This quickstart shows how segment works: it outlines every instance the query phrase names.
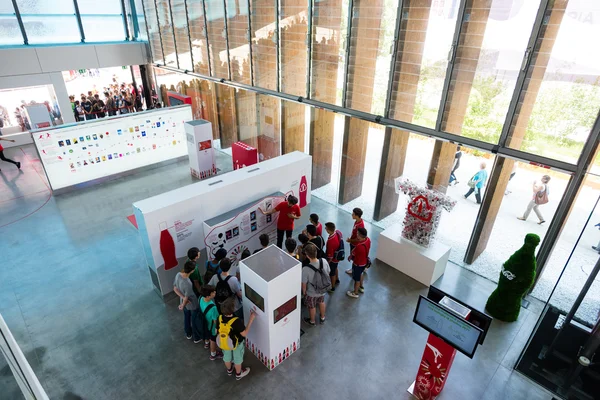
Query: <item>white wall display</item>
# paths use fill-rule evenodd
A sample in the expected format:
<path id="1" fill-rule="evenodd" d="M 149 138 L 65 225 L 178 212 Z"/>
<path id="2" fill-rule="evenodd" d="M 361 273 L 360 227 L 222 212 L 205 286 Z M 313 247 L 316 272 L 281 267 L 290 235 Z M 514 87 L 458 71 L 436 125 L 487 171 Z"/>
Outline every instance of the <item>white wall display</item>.
<path id="1" fill-rule="evenodd" d="M 225 248 L 228 252 L 228 256 L 235 267 L 239 261 L 242 253 L 246 248 L 252 253 L 256 250 L 261 248 L 259 236 L 263 234 L 269 234 L 271 244 L 276 242 L 276 229 L 277 215 L 263 215 L 258 208 L 268 211 L 273 209 L 281 202 L 285 200 L 285 195 L 279 192 L 250 203 L 204 222 L 204 230 L 205 236 L 204 243 L 209 257 L 213 258 L 218 249 Z"/>
<path id="2" fill-rule="evenodd" d="M 212 140 L 213 133 L 211 123 L 204 120 L 193 120 L 185 123 L 185 128 L 190 168 L 191 175 L 199 179 L 204 179 L 216 175 L 217 171 L 216 167 L 214 150 Z"/>
<path id="3" fill-rule="evenodd" d="M 34 104 L 26 105 L 25 107 L 31 128 L 33 129 L 48 128 L 54 126 L 54 122 L 49 110 L 46 105 L 42 103 Z"/>
<path id="4" fill-rule="evenodd" d="M 243 297 L 244 320 L 248 321 L 252 309 L 257 316 L 246 338 L 246 347 L 270 370 L 275 368 L 292 354 L 300 348 L 300 337 L 301 309 L 300 304 L 302 267 L 300 262 L 272 244 L 267 248 L 239 262 Z"/>
<path id="5" fill-rule="evenodd" d="M 186 106 L 137 113 L 62 126 L 51 129 L 32 132 L 34 142 L 37 148 L 47 176 L 53 190 L 65 188 L 187 155 L 187 149 L 185 137 L 184 122 L 192 119 L 191 106 Z"/>
<path id="6" fill-rule="evenodd" d="M 133 206 L 143 246 L 153 282 L 159 293 L 163 296 L 172 292 L 173 287 L 172 283 L 178 269 L 173 266 L 177 261 L 180 266 L 186 259 L 188 249 L 192 247 L 206 249 L 204 222 L 248 204 L 249 200 L 257 202 L 275 193 L 292 194 L 302 199 L 302 217 L 295 224 L 299 227 L 307 224 L 310 210 L 311 157 L 303 153 L 293 152 L 246 168 L 233 171 L 144 200 L 134 203 Z M 272 214 L 274 220 L 278 214 Z"/>

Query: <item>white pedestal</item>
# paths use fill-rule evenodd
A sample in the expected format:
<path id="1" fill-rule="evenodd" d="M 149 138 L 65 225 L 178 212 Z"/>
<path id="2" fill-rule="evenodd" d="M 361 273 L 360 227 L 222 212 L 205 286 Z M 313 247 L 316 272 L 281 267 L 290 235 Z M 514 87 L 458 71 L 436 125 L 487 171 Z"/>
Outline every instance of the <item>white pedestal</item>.
<path id="1" fill-rule="evenodd" d="M 243 297 L 244 320 L 249 321 L 250 310 L 254 310 L 256 318 L 246 338 L 246 346 L 270 371 L 299 349 L 300 343 L 300 327 L 301 313 L 300 304 L 302 267 L 300 262 L 272 244 L 265 249 L 239 262 Z"/>
<path id="2" fill-rule="evenodd" d="M 185 122 L 185 128 L 187 143 L 190 168 L 191 175 L 199 179 L 204 179 L 216 175 L 216 168 L 214 151 L 212 143 L 212 129 L 210 121 L 200 120 Z"/>
<path id="3" fill-rule="evenodd" d="M 427 286 L 431 285 L 444 273 L 446 265 L 448 261 L 451 248 L 444 244 L 434 241 L 429 248 L 424 248 L 416 244 L 401 237 L 403 227 L 400 223 L 381 232 L 378 241 L 377 259 L 386 263 L 405 274 Z"/>

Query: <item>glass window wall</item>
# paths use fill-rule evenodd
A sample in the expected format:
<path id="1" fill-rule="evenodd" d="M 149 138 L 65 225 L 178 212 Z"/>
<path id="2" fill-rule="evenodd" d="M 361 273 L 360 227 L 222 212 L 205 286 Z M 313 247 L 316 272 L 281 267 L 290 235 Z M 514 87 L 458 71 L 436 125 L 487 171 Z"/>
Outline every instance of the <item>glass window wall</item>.
<path id="1" fill-rule="evenodd" d="M 123 18 L 121 4 L 120 0 L 103 0 L 100 8 L 97 0 L 77 0 L 82 22 L 86 42 L 122 41 L 126 39 L 125 27 L 123 23 Z"/>
<path id="2" fill-rule="evenodd" d="M 52 2 L 45 0 L 18 0 L 16 1 L 28 38 L 29 44 L 66 43 L 76 43 L 81 42 L 81 37 L 75 13 L 74 3 L 69 1 Z"/>
<path id="3" fill-rule="evenodd" d="M 11 0 L 0 0 L 0 45 L 16 45 L 24 43 L 22 35 L 14 10 L 13 5 Z"/>

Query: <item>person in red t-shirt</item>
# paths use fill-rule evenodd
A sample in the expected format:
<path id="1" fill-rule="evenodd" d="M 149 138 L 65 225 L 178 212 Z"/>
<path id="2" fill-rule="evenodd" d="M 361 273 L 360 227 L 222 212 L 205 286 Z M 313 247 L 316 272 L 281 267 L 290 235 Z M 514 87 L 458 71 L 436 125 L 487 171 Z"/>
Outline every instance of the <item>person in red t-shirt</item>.
<path id="1" fill-rule="evenodd" d="M 285 231 L 286 238 L 290 238 L 294 229 L 294 220 L 301 218 L 301 211 L 298 205 L 298 200 L 294 195 L 289 195 L 286 202 L 281 202 L 273 209 L 269 211 L 264 211 L 259 207 L 259 211 L 265 215 L 269 215 L 279 211 L 279 214 L 277 224 L 277 246 L 282 249 L 283 243 L 283 236 Z"/>
<path id="2" fill-rule="evenodd" d="M 354 281 L 354 291 L 347 291 L 347 296 L 354 298 L 359 298 L 359 293 L 364 293 L 363 280 L 364 275 L 363 274 L 369 262 L 369 257 L 368 257 L 371 245 L 371 241 L 367 236 L 367 230 L 364 228 L 357 228 L 357 240 L 353 249 L 351 252 L 350 259 L 352 262 L 352 277 Z"/>
<path id="3" fill-rule="evenodd" d="M 355 221 L 353 227 L 351 235 L 346 241 L 350 244 L 350 253 L 351 254 L 358 240 L 357 232 L 359 228 L 364 228 L 364 222 L 362 218 L 363 212 L 360 208 L 354 208 L 353 210 L 352 217 Z M 352 275 L 352 268 L 345 271 L 348 275 Z"/>
<path id="4" fill-rule="evenodd" d="M 0 160 L 14 164 L 19 170 L 21 167 L 21 163 L 19 162 L 14 161 L 5 157 L 3 151 L 4 149 L 2 145 L 0 143 Z M 15 140 L 8 139 L 1 137 L 0 136 L 0 141 L 3 140 L 15 143 Z"/>
<path id="5" fill-rule="evenodd" d="M 330 276 L 332 284 L 331 292 L 335 292 L 335 286 L 340 283 L 338 276 L 338 266 L 339 260 L 335 257 L 337 252 L 340 247 L 340 244 L 343 244 L 343 238 L 342 233 L 338 230 L 333 222 L 327 222 L 325 225 L 325 229 L 329 236 L 326 243 L 326 255 L 327 261 L 330 266 Z"/>
<path id="6" fill-rule="evenodd" d="M 309 222 L 316 227 L 317 231 L 317 236 L 322 236 L 322 225 L 319 221 L 319 217 L 317 214 L 313 213 L 314 214 L 310 214 L 309 218 Z"/>

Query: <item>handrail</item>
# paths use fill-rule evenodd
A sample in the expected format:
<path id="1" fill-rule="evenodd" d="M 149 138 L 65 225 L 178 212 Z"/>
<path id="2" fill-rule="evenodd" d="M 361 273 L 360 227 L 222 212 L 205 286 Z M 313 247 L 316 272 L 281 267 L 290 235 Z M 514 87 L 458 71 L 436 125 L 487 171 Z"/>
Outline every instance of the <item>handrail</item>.
<path id="1" fill-rule="evenodd" d="M 0 313 L 0 352 L 5 358 L 22 392 L 25 399 L 30 400 L 50 400 L 40 383 L 17 343 Z"/>

